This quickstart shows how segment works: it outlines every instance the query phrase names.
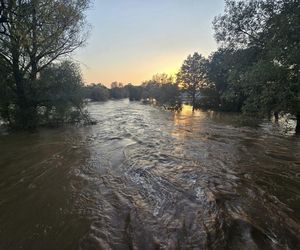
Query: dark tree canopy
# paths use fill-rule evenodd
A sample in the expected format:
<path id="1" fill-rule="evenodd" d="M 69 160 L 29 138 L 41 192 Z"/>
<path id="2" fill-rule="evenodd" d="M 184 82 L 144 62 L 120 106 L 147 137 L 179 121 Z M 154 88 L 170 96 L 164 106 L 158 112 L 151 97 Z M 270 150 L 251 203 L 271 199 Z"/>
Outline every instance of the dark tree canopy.
<path id="1" fill-rule="evenodd" d="M 229 0 L 225 0 L 225 14 L 215 17 L 213 23 L 215 31 L 215 37 L 217 42 L 221 42 L 224 46 L 235 47 L 245 47 L 252 45 L 264 47 L 265 40 L 264 38 L 267 22 L 275 15 L 279 12 L 284 0 L 247 0 L 243 1 Z"/>
<path id="2" fill-rule="evenodd" d="M 189 55 L 185 61 L 183 63 L 177 75 L 177 81 L 182 87 L 182 88 L 188 92 L 192 99 L 192 103 L 194 109 L 195 107 L 196 97 L 198 92 L 203 89 L 207 88 L 209 83 L 207 80 L 207 59 L 200 54 L 196 53 L 192 54 L 194 55 Z"/>
<path id="3" fill-rule="evenodd" d="M 40 87 L 39 75 L 53 63 L 69 54 L 79 47 L 82 46 L 86 38 L 85 19 L 84 11 L 88 8 L 89 0 L 16 0 L 6 1 L 4 0 L 0 2 L 0 54 L 1 62 L 9 71 L 9 84 L 5 86 L 7 91 L 13 94 L 13 98 L 7 99 L 10 103 L 10 107 L 15 107 L 10 112 L 15 116 L 14 121 L 16 126 L 26 129 L 38 126 L 38 114 L 41 103 L 35 98 Z"/>
<path id="4" fill-rule="evenodd" d="M 110 96 L 109 95 L 109 89 L 105 86 L 100 83 L 96 84 L 91 84 L 87 86 L 85 86 L 85 94 L 84 92 L 85 98 L 91 99 L 89 100 L 93 101 L 104 101 L 108 100 Z"/>
<path id="5" fill-rule="evenodd" d="M 300 82 L 299 78 L 300 52 L 300 7 L 299 0 L 253 0 L 241 1 L 227 0 L 225 3 L 225 12 L 214 20 L 215 35 L 216 39 L 221 45 L 223 49 L 220 49 L 210 57 L 209 67 L 209 80 L 215 87 L 219 101 L 219 106 L 230 110 L 230 102 L 236 107 L 246 113 L 265 115 L 270 115 L 270 113 L 274 113 L 277 119 L 279 113 L 286 114 L 292 114 L 296 116 L 298 121 L 296 130 L 300 130 Z"/>

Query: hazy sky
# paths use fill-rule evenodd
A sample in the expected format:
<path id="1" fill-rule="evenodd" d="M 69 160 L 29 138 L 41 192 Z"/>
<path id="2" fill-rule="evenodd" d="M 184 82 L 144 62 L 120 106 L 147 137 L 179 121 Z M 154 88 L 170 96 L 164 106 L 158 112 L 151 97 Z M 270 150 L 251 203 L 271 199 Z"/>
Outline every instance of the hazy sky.
<path id="1" fill-rule="evenodd" d="M 156 73 L 164 73 L 173 74 L 177 72 L 184 59 L 190 54 L 196 51 L 206 56 L 217 48 L 213 36 L 212 21 L 214 16 L 222 13 L 224 6 L 224 0 L 94 0 L 93 6 L 87 13 L 88 21 L 91 26 L 91 30 L 87 45 L 76 52 L 75 58 L 81 63 L 84 77 L 86 83 L 99 82 L 109 85 L 113 81 L 137 84 L 149 79 Z"/>

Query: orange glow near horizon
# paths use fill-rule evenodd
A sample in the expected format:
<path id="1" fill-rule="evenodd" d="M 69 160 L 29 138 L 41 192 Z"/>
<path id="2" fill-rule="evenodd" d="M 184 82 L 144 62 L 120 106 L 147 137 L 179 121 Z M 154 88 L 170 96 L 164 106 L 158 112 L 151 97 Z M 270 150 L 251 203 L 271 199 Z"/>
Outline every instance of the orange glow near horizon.
<path id="1" fill-rule="evenodd" d="M 213 31 L 211 23 L 214 17 L 220 13 L 224 7 L 224 0 L 196 1 L 169 0 L 157 1 L 125 0 L 127 1 L 94 1 L 94 5 L 87 13 L 87 20 L 92 28 L 85 47 L 81 48 L 74 53 L 74 59 L 80 63 L 85 84 L 96 83 L 101 83 L 109 87 L 113 81 L 138 85 L 145 81 L 152 79 L 153 75 L 163 73 L 174 76 L 188 55 L 197 52 L 207 56 L 217 49 L 217 44 L 213 37 Z"/>
<path id="2" fill-rule="evenodd" d="M 140 63 L 139 67 L 137 68 L 133 66 L 131 67 L 127 66 L 125 71 L 122 67 L 118 67 L 118 63 L 115 65 L 107 65 L 104 69 L 95 70 L 94 68 L 82 67 L 84 79 L 86 85 L 93 83 L 101 83 L 107 86 L 110 86 L 111 82 L 115 81 L 125 83 L 123 84 L 131 83 L 135 85 L 138 85 L 145 81 L 152 79 L 153 75 L 160 73 L 165 73 L 170 76 L 175 77 L 180 68 L 181 64 L 186 56 L 186 52 L 178 55 L 169 55 L 165 57 L 150 60 L 151 65 L 147 59 L 145 62 Z"/>

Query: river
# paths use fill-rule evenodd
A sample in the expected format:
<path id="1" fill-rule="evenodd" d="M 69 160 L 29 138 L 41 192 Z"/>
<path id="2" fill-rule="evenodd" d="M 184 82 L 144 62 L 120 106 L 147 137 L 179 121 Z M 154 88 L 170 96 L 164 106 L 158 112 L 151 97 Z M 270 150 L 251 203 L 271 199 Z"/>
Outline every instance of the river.
<path id="1" fill-rule="evenodd" d="M 238 122 L 237 115 L 197 111 L 193 113 L 186 105 L 181 112 L 172 112 L 126 100 L 89 104 L 90 114 L 98 121 L 97 125 L 76 128 L 44 129 L 36 133 L 15 133 L 0 136 L 0 250 L 21 249 L 35 250 L 72 249 L 86 250 L 95 249 L 264 249 L 300 249 L 300 137 L 274 123 L 264 122 L 257 126 L 247 126 Z"/>

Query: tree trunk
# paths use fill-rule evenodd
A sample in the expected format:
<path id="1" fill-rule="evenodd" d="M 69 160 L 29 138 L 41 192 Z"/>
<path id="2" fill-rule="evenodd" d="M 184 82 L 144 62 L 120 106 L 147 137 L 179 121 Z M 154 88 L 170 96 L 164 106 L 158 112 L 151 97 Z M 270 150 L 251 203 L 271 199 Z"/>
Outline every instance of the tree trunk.
<path id="1" fill-rule="evenodd" d="M 193 92 L 192 95 L 192 111 L 196 110 L 195 109 L 195 94 L 197 93 Z"/>
<path id="2" fill-rule="evenodd" d="M 275 122 L 278 122 L 279 118 L 279 112 L 275 111 L 277 112 L 274 112 Z"/>
<path id="3" fill-rule="evenodd" d="M 32 13 L 32 42 L 31 40 L 32 45 L 32 49 L 30 53 L 30 63 L 31 67 L 30 80 L 35 81 L 37 78 L 38 67 L 37 52 L 37 17 L 36 4 L 37 4 L 34 0 L 33 4 Z"/>
<path id="4" fill-rule="evenodd" d="M 30 99 L 27 98 L 24 83 L 24 79 L 22 74 L 19 68 L 19 61 L 18 50 L 16 49 L 13 53 L 13 74 L 16 86 L 16 94 L 17 98 L 16 105 L 17 105 L 16 110 L 15 122 L 14 127 L 18 129 L 33 130 L 36 128 L 37 122 L 37 111 L 35 107 L 30 100 Z"/>
<path id="5" fill-rule="evenodd" d="M 297 112 L 296 117 L 296 124 L 297 122 L 296 127 L 296 131 L 295 129 L 296 133 L 296 134 L 300 134 L 300 112 Z"/>

